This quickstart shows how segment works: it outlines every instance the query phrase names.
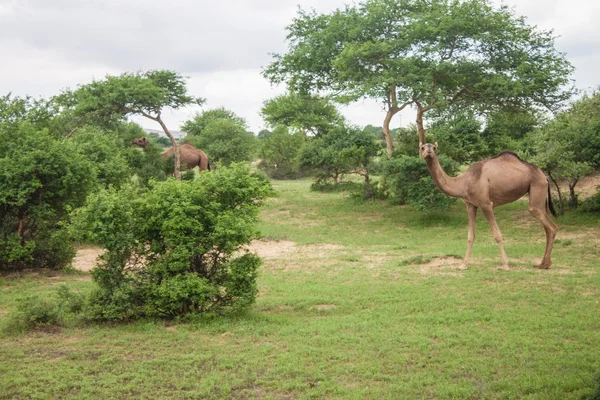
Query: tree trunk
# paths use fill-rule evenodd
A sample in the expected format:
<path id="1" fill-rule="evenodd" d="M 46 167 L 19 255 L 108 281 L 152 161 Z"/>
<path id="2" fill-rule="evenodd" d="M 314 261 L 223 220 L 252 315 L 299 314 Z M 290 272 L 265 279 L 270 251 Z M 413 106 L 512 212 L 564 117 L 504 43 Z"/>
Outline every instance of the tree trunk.
<path id="1" fill-rule="evenodd" d="M 550 179 L 555 185 L 559 199 L 559 214 L 564 214 L 564 205 L 560 188 L 557 182 L 549 172 L 548 175 L 548 176 Z"/>
<path id="2" fill-rule="evenodd" d="M 419 142 L 424 144 L 425 142 L 426 144 L 425 135 L 425 131 L 423 123 L 423 115 L 427 108 L 423 107 L 419 104 L 417 106 L 417 114 L 416 123 L 418 132 Z"/>
<path id="3" fill-rule="evenodd" d="M 387 110 L 386 116 L 383 123 L 383 132 L 386 142 L 386 147 L 388 158 L 390 158 L 394 150 L 394 146 L 390 130 L 390 124 L 392 117 L 399 111 L 395 111 L 394 107 Z"/>
<path id="4" fill-rule="evenodd" d="M 163 130 L 171 142 L 174 149 L 174 175 L 177 180 L 181 180 L 181 174 L 180 167 L 181 163 L 180 156 L 180 150 L 177 142 L 168 129 L 165 124 L 159 116 L 155 120 L 162 126 Z"/>
<path id="5" fill-rule="evenodd" d="M 569 182 L 570 199 L 569 200 L 569 206 L 576 208 L 578 205 L 577 196 L 574 189 L 577 183 L 578 183 L 578 179 L 575 179 Z"/>

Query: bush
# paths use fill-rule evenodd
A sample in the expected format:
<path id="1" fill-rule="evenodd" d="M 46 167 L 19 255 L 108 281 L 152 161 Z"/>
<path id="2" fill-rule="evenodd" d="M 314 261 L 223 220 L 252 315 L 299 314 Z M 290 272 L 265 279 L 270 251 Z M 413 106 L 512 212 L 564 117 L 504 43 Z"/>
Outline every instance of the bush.
<path id="1" fill-rule="evenodd" d="M 454 203 L 455 199 L 446 195 L 437 188 L 424 161 L 420 158 L 403 155 L 399 155 L 383 162 L 383 180 L 382 185 L 387 192 L 394 203 L 399 204 L 408 204 L 419 210 L 424 211 L 442 210 L 448 208 Z M 456 175 L 457 165 L 450 159 L 444 156 L 439 156 L 438 159 L 442 167 L 448 175 Z"/>
<path id="2" fill-rule="evenodd" d="M 283 127 L 277 127 L 270 135 L 261 141 L 260 156 L 261 160 L 258 167 L 267 174 L 270 178 L 277 179 L 296 179 L 301 176 L 299 164 L 297 157 L 300 149 L 305 140 L 305 136 L 300 133 L 291 134 L 287 128 Z"/>
<path id="3" fill-rule="evenodd" d="M 583 201 L 581 205 L 580 209 L 585 212 L 595 213 L 600 212 L 600 192 L 597 192 L 597 193 Z"/>
<path id="4" fill-rule="evenodd" d="M 258 234 L 255 228 L 260 204 L 272 190 L 267 181 L 249 173 L 248 168 L 241 165 L 234 165 L 230 168 L 221 168 L 210 174 L 202 174 L 193 181 L 170 180 L 154 183 L 146 193 L 130 187 L 117 191 L 113 189 L 91 195 L 86 206 L 74 214 L 75 230 L 85 233 L 82 237 L 100 244 L 107 249 L 99 264 L 91 273 L 98 286 L 88 302 L 87 314 L 91 319 L 120 320 L 144 317 L 169 317 L 208 312 L 219 313 L 244 309 L 254 302 L 256 294 L 256 276 L 260 261 L 258 257 L 242 250 Z"/>
<path id="5" fill-rule="evenodd" d="M 36 328 L 63 325 L 68 318 L 80 312 L 83 308 L 84 298 L 81 294 L 72 292 L 64 285 L 58 289 L 54 296 L 30 295 L 18 299 L 15 309 L 8 317 L 8 324 L 4 327 L 7 331 L 16 333 L 23 332 Z"/>
<path id="6" fill-rule="evenodd" d="M 582 396 L 581 397 L 582 400 L 600 400 L 600 371 L 595 377 L 594 379 L 593 388 L 591 392 Z"/>
<path id="7" fill-rule="evenodd" d="M 57 140 L 45 130 L 40 130 L 27 122 L 16 125 L 0 127 L 0 270 L 13 270 L 25 268 L 60 268 L 66 266 L 72 259 L 74 252 L 66 231 L 62 227 L 68 218 L 68 213 L 70 209 L 80 206 L 96 181 L 96 171 L 91 163 L 86 157 L 79 153 L 76 145 L 70 141 Z"/>

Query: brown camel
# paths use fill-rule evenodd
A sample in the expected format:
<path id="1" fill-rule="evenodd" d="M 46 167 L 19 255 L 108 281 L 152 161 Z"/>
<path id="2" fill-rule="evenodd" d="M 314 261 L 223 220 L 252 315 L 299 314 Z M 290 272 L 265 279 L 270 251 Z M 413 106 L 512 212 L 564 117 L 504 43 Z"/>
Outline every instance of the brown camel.
<path id="1" fill-rule="evenodd" d="M 511 152 L 503 152 L 492 158 L 474 163 L 461 175 L 454 177 L 448 176 L 443 170 L 437 158 L 435 151 L 439 145 L 428 143 L 420 143 L 420 151 L 435 182 L 440 190 L 450 196 L 460 198 L 466 203 L 469 223 L 467 251 L 461 268 L 467 268 L 471 255 L 472 246 L 475 239 L 475 230 L 477 209 L 480 208 L 489 223 L 496 241 L 499 246 L 503 264 L 501 269 L 509 270 L 508 259 L 505 252 L 500 231 L 493 212 L 494 207 L 516 201 L 524 195 L 529 192 L 529 210 L 533 217 L 539 220 L 543 226 L 546 234 L 546 249 L 543 259 L 537 268 L 548 269 L 551 264 L 551 253 L 555 237 L 558 229 L 549 216 L 547 210 L 548 206 L 552 214 L 556 217 L 550 194 L 550 183 L 540 168 L 522 160 L 515 154 Z"/>
<path id="2" fill-rule="evenodd" d="M 181 164 L 187 166 L 188 169 L 192 169 L 198 165 L 200 171 L 207 170 L 211 171 L 211 165 L 206 154 L 202 150 L 198 149 L 187 143 L 179 145 Z M 143 148 L 147 147 L 150 143 L 146 137 L 140 137 L 132 141 L 132 144 Z M 166 160 L 174 156 L 175 149 L 172 147 L 165 152 L 161 153 L 161 157 Z"/>

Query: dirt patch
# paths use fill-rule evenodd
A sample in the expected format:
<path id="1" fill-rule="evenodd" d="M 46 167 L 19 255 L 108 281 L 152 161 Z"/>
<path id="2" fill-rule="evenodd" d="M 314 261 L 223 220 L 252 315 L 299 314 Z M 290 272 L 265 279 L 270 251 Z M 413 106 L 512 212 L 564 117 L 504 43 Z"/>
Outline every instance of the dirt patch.
<path id="1" fill-rule="evenodd" d="M 106 250 L 96 247 L 79 248 L 72 263 L 73 268 L 78 270 L 85 271 L 90 271 L 97 263 L 97 258 Z"/>
<path id="2" fill-rule="evenodd" d="M 278 258 L 283 256 L 289 253 L 294 251 L 295 243 L 291 241 L 287 240 L 274 241 L 268 240 L 255 240 L 246 248 L 250 251 L 265 259 Z"/>
<path id="3" fill-rule="evenodd" d="M 436 258 L 432 260 L 425 264 L 419 265 L 419 273 L 426 275 L 445 275 L 462 276 L 463 274 L 460 268 L 462 264 L 462 258 L 451 256 L 442 257 Z"/>

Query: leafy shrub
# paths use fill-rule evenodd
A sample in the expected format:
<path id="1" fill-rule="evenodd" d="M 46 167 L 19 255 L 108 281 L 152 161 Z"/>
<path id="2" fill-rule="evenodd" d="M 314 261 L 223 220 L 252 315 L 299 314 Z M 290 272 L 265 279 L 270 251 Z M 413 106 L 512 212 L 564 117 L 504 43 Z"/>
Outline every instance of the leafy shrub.
<path id="1" fill-rule="evenodd" d="M 83 155 L 79 153 L 76 145 L 70 141 L 57 140 L 44 129 L 40 130 L 27 121 L 19 124 L 0 126 L 0 270 L 13 270 L 25 268 L 61 268 L 68 264 L 74 255 L 67 233 L 61 226 L 67 221 L 69 209 L 80 206 L 96 181 L 96 171 L 90 161 Z"/>
<path id="2" fill-rule="evenodd" d="M 593 388 L 591 392 L 586 394 L 582 396 L 581 397 L 582 400 L 600 400 L 600 373 L 599 371 L 594 378 Z"/>
<path id="3" fill-rule="evenodd" d="M 64 325 L 65 321 L 81 312 L 84 305 L 84 295 L 72 291 L 67 287 L 63 285 L 58 288 L 54 295 L 30 295 L 18 299 L 15 307 L 8 317 L 8 322 L 4 329 L 9 332 L 18 333 L 24 332 L 36 328 L 42 328 L 51 326 Z"/>
<path id="4" fill-rule="evenodd" d="M 98 243 L 108 250 L 101 257 L 101 262 L 91 273 L 98 286 L 91 295 L 87 308 L 87 315 L 92 319 L 121 320 L 146 316 L 171 317 L 194 313 L 239 311 L 253 303 L 256 295 L 256 276 L 260 261 L 258 257 L 242 250 L 258 234 L 255 229 L 260 204 L 272 190 L 267 181 L 249 173 L 248 168 L 235 164 L 230 168 L 220 168 L 212 174 L 202 174 L 192 182 L 171 180 L 153 183 L 147 193 L 128 186 L 119 191 L 111 189 L 90 195 L 86 206 L 74 214 L 74 230 L 85 233 L 83 237 Z"/>
<path id="5" fill-rule="evenodd" d="M 373 158 L 381 148 L 369 131 L 348 126 L 339 126 L 331 129 L 325 134 L 317 138 L 312 138 L 302 147 L 299 157 L 302 167 L 316 173 L 317 182 L 330 182 L 339 183 L 343 176 L 350 173 L 359 173 L 368 179 L 369 167 Z"/>
<path id="6" fill-rule="evenodd" d="M 596 212 L 600 212 L 600 191 L 592 196 L 586 199 L 582 202 L 581 207 L 580 209 L 585 212 L 596 213 Z"/>
<path id="7" fill-rule="evenodd" d="M 383 162 L 383 180 L 382 184 L 384 188 L 389 194 L 393 202 L 400 204 L 408 204 L 419 210 L 424 211 L 440 210 L 449 208 L 453 203 L 456 200 L 446 195 L 437 188 L 424 161 L 420 158 L 403 155 L 392 158 Z M 438 159 L 442 167 L 448 175 L 455 175 L 457 168 L 456 164 L 450 159 L 444 156 L 439 156 Z"/>
<path id="8" fill-rule="evenodd" d="M 260 156 L 261 160 L 258 166 L 263 171 L 271 178 L 276 179 L 298 179 L 301 175 L 298 160 L 298 152 L 305 140 L 305 136 L 300 133 L 291 134 L 287 128 L 283 127 L 277 127 L 269 136 L 260 141 Z"/>

